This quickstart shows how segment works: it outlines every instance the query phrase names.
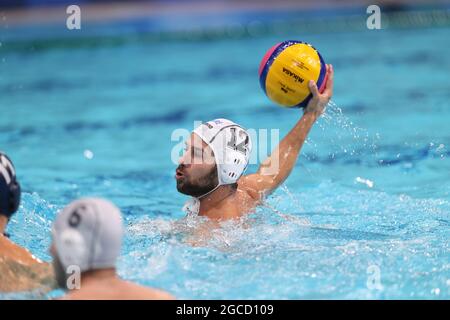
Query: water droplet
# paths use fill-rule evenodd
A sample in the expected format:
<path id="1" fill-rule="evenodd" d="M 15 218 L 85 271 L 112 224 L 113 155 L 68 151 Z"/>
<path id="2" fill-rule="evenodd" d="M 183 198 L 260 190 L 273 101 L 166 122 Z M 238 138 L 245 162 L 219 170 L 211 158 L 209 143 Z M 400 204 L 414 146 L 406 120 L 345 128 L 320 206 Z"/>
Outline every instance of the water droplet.
<path id="1" fill-rule="evenodd" d="M 84 157 L 89 160 L 91 160 L 94 156 L 94 154 L 91 150 L 87 149 L 84 152 Z"/>
<path id="2" fill-rule="evenodd" d="M 439 288 L 435 288 L 431 290 L 431 293 L 437 295 L 441 294 L 440 293 L 440 289 Z"/>
<path id="3" fill-rule="evenodd" d="M 362 177 L 357 177 L 355 180 L 355 182 L 361 183 L 366 185 L 370 188 L 372 188 L 374 186 L 374 182 L 368 179 L 360 178 Z"/>

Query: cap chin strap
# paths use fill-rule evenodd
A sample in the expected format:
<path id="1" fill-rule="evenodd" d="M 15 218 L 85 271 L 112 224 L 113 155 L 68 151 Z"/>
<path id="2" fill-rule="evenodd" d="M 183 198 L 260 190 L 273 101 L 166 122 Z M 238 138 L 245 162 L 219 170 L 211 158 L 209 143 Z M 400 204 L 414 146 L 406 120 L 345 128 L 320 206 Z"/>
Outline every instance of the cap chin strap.
<path id="1" fill-rule="evenodd" d="M 188 215 L 198 215 L 200 210 L 200 199 L 210 194 L 216 190 L 221 186 L 224 185 L 219 183 L 218 185 L 211 190 L 204 194 L 197 197 L 191 197 L 191 200 L 187 201 L 184 206 L 183 209 Z"/>
<path id="2" fill-rule="evenodd" d="M 220 177 L 219 165 L 218 167 L 216 163 L 217 174 L 218 180 L 218 185 L 211 190 L 202 195 L 201 195 L 197 197 L 192 197 L 199 200 L 200 199 L 208 195 L 213 192 L 217 189 L 223 184 Z"/>
<path id="3" fill-rule="evenodd" d="M 200 199 L 210 194 L 220 187 L 223 184 L 218 183 L 218 185 L 211 190 L 202 195 L 201 195 L 197 197 L 193 197 L 199 199 Z"/>

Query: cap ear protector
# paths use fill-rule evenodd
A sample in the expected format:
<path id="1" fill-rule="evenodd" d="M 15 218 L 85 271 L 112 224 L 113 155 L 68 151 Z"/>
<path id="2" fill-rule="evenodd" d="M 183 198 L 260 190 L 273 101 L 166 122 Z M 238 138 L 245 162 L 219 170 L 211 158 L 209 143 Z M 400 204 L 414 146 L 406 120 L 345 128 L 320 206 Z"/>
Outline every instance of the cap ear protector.
<path id="1" fill-rule="evenodd" d="M 52 227 L 53 241 L 60 264 L 66 271 L 69 266 L 77 266 L 81 272 L 91 270 L 115 267 L 117 258 L 119 255 L 123 236 L 122 221 L 120 210 L 114 205 L 108 201 L 97 198 L 82 198 L 71 203 L 58 213 Z"/>
<path id="2" fill-rule="evenodd" d="M 15 169 L 11 161 L 6 154 L 0 152 L 0 214 L 4 215 L 9 218 L 16 212 L 19 206 L 20 202 L 21 190 L 20 185 L 16 179 Z"/>
<path id="3" fill-rule="evenodd" d="M 11 214 L 15 213 L 18 209 L 20 204 L 21 192 L 21 188 L 19 183 L 16 180 L 11 184 L 10 189 L 10 199 L 9 206 Z"/>

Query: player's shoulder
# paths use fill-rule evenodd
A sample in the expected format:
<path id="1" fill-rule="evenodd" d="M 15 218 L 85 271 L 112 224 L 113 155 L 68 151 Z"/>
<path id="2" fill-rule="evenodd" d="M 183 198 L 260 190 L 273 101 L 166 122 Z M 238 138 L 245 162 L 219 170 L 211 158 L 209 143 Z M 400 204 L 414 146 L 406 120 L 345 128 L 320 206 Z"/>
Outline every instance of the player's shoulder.
<path id="1" fill-rule="evenodd" d="M 241 177 L 238 181 L 238 191 L 242 192 L 253 200 L 256 201 L 260 201 L 261 199 L 261 193 L 258 188 L 258 185 L 257 176 L 254 174 L 250 175 L 248 175 Z"/>
<path id="2" fill-rule="evenodd" d="M 13 260 L 19 261 L 23 264 L 27 265 L 32 264 L 39 262 L 28 250 L 16 244 L 7 238 L 5 237 L 0 237 L 0 252 L 6 257 Z"/>
<path id="3" fill-rule="evenodd" d="M 132 291 L 133 295 L 135 295 L 134 299 L 139 299 L 160 300 L 172 300 L 176 298 L 174 297 L 168 293 L 162 290 L 157 289 L 143 286 L 136 284 L 128 282 L 127 284 L 129 287 L 131 293 Z"/>

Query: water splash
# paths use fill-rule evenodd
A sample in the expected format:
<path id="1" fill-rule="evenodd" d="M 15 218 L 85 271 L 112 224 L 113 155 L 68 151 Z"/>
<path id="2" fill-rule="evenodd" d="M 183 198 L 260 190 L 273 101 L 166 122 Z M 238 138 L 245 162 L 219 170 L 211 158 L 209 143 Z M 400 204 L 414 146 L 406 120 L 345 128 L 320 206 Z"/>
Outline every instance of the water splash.
<path id="1" fill-rule="evenodd" d="M 48 261 L 50 257 L 48 250 L 50 244 L 51 226 L 52 222 L 57 211 L 58 207 L 51 204 L 45 200 L 37 193 L 25 193 L 22 194 L 21 205 L 17 213 L 13 215 L 8 225 L 8 231 L 11 235 L 11 239 L 18 244 L 25 247 L 31 251 L 35 256 L 41 260 Z"/>
<path id="2" fill-rule="evenodd" d="M 379 157 L 377 151 L 379 147 L 381 138 L 380 134 L 371 135 L 368 130 L 358 126 L 345 115 L 340 107 L 335 102 L 330 101 L 327 107 L 326 111 L 322 117 L 323 121 L 318 121 L 318 127 L 325 132 L 330 144 L 334 149 L 329 150 L 328 156 L 331 158 L 335 157 L 337 153 L 342 153 L 349 157 L 357 157 L 361 155 L 363 151 L 368 151 L 375 158 Z"/>

